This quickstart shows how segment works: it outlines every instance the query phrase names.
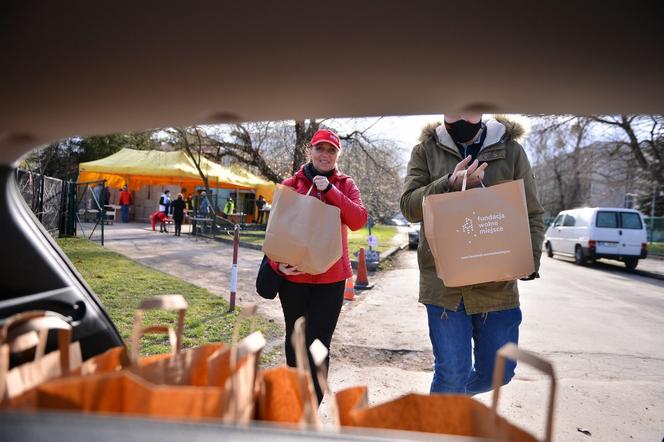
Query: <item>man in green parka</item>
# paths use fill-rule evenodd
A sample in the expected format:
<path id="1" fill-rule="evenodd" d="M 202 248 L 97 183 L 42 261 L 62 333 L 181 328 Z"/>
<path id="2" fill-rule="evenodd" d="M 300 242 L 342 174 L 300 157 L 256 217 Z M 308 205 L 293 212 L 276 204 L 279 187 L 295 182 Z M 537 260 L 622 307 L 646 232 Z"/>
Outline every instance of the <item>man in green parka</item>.
<path id="1" fill-rule="evenodd" d="M 434 376 L 431 387 L 431 393 L 448 393 L 477 394 L 491 390 L 495 352 L 507 342 L 518 343 L 519 327 L 522 318 L 516 281 L 493 282 L 454 288 L 446 287 L 436 274 L 435 264 L 422 225 L 418 250 L 420 274 L 419 300 L 427 309 L 430 336 L 435 360 Z M 543 210 L 537 199 L 536 185 L 527 156 L 522 146 L 516 141 L 523 133 L 521 126 L 506 119 L 489 119 L 482 121 L 482 114 L 444 115 L 444 122 L 426 127 L 411 154 L 400 204 L 402 213 L 411 222 L 422 222 L 422 202 L 424 197 L 431 194 L 460 191 L 465 169 L 467 171 L 467 187 L 488 186 L 511 180 L 524 179 L 535 272 L 524 280 L 537 279 L 544 232 L 542 216 Z M 513 376 L 516 364 L 508 362 L 503 383 L 508 383 Z"/>

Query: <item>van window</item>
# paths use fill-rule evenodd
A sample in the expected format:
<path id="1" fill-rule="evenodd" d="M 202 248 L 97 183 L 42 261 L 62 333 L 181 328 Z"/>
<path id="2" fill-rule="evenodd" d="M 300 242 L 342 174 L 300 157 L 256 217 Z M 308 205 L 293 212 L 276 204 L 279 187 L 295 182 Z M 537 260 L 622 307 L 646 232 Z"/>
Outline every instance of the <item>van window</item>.
<path id="1" fill-rule="evenodd" d="M 563 226 L 568 227 L 574 227 L 575 225 L 575 219 L 574 217 L 570 215 L 566 215 L 565 220 L 564 218 Z"/>
<path id="2" fill-rule="evenodd" d="M 600 211 L 597 212 L 596 225 L 597 227 L 606 228 L 618 228 L 618 221 L 617 212 Z"/>
<path id="3" fill-rule="evenodd" d="M 621 224 L 622 228 L 627 229 L 634 229 L 641 230 L 643 227 L 641 222 L 641 218 L 639 214 L 631 212 L 621 212 L 620 214 L 621 220 Z"/>
<path id="4" fill-rule="evenodd" d="M 553 226 L 553 227 L 557 227 L 561 225 L 564 217 L 564 215 L 558 215 L 554 221 Z"/>

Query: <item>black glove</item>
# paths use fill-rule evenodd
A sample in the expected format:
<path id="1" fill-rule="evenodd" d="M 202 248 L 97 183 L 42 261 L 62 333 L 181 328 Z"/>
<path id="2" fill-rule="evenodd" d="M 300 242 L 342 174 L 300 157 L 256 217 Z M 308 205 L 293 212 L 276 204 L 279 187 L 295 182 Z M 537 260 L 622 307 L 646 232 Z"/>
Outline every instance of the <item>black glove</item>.
<path id="1" fill-rule="evenodd" d="M 526 277 L 522 278 L 519 279 L 522 281 L 530 281 L 540 277 L 539 273 L 537 272 L 535 272 L 530 275 Z"/>

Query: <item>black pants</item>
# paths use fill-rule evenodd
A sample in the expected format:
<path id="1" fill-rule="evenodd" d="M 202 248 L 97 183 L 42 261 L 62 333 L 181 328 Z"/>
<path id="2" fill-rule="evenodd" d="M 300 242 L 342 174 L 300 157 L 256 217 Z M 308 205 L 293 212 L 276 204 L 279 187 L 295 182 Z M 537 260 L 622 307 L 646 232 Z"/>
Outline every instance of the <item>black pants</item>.
<path id="1" fill-rule="evenodd" d="M 279 293 L 286 325 L 285 352 L 288 366 L 296 367 L 295 353 L 291 343 L 291 337 L 295 322 L 299 317 L 304 316 L 306 321 L 305 329 L 307 352 L 319 405 L 324 398 L 315 373 L 315 367 L 308 349 L 315 339 L 319 339 L 329 350 L 332 338 L 343 302 L 345 281 L 327 284 L 305 284 L 283 281 Z M 329 370 L 329 355 L 326 364 Z"/>
<path id="2" fill-rule="evenodd" d="M 175 228 L 175 235 L 180 236 L 181 232 L 181 227 L 183 220 L 182 218 L 178 218 L 174 217 L 173 219 Z"/>

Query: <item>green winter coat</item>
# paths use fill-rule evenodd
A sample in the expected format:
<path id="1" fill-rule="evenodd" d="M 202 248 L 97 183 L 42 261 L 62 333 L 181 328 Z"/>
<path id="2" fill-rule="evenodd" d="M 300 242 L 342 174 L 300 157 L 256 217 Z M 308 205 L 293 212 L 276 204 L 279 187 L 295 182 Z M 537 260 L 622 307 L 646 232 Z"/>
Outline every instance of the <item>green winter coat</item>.
<path id="1" fill-rule="evenodd" d="M 520 179 L 524 180 L 535 270 L 538 272 L 544 233 L 543 209 L 538 201 L 535 180 L 526 154 L 523 148 L 515 139 L 523 134 L 522 126 L 503 118 L 485 121 L 487 136 L 478 156 L 478 161 L 488 163 L 484 177 L 484 183 L 487 187 L 504 181 Z M 413 148 L 407 170 L 403 192 L 400 203 L 402 213 L 411 222 L 421 222 L 423 218 L 422 211 L 422 201 L 426 195 L 450 192 L 448 178 L 456 166 L 463 158 L 444 126 L 438 123 L 424 128 L 418 145 Z M 420 270 L 420 282 L 419 301 L 424 304 L 432 304 L 456 311 L 462 300 L 467 314 L 485 313 L 519 307 L 519 295 L 516 281 L 494 282 L 454 288 L 446 287 L 436 274 L 434 260 L 421 224 L 418 250 L 418 262 Z"/>

